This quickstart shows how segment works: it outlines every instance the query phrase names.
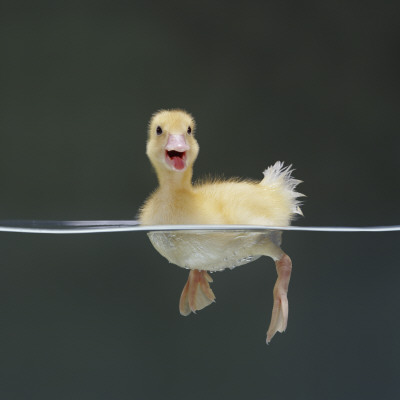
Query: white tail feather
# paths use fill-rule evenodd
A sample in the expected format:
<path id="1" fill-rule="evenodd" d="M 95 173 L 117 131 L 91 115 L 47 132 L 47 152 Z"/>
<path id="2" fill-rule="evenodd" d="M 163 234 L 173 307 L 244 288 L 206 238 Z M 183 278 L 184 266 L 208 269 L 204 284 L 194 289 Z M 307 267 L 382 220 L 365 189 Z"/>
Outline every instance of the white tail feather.
<path id="1" fill-rule="evenodd" d="M 305 196 L 304 195 L 295 191 L 295 187 L 303 181 L 293 178 L 291 174 L 293 173 L 292 165 L 284 166 L 284 163 L 278 160 L 275 164 L 269 167 L 263 172 L 264 178 L 260 183 L 261 185 L 269 187 L 273 189 L 275 188 L 284 191 L 287 196 L 292 200 L 292 212 L 295 214 L 303 215 L 303 214 L 300 208 L 301 202 L 296 199 L 299 197 Z"/>

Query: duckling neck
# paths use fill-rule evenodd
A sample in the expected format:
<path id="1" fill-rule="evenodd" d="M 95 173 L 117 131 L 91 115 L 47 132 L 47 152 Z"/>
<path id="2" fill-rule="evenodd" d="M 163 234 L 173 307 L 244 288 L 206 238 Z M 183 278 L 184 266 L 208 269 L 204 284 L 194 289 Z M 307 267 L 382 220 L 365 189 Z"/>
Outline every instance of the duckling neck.
<path id="1" fill-rule="evenodd" d="M 160 189 L 164 191 L 172 191 L 176 192 L 176 190 L 187 190 L 192 188 L 192 184 L 191 182 L 193 173 L 192 168 L 187 168 L 185 171 L 181 172 L 165 170 L 160 171 L 160 170 L 157 171 L 157 175 L 159 183 Z"/>

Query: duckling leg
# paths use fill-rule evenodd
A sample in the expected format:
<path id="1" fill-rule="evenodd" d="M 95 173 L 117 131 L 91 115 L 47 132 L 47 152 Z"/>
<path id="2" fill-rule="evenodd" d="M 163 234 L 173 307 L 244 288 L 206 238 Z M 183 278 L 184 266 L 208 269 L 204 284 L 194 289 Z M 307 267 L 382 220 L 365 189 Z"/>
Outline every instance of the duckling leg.
<path id="1" fill-rule="evenodd" d="M 290 279 L 292 267 L 292 263 L 290 257 L 284 253 L 275 263 L 278 276 L 273 292 L 274 301 L 271 320 L 269 328 L 267 332 L 267 340 L 266 338 L 267 345 L 271 340 L 276 332 L 284 332 L 287 326 L 288 314 L 288 302 L 287 297 L 288 287 Z"/>
<path id="2" fill-rule="evenodd" d="M 215 296 L 208 283 L 213 281 L 209 274 L 205 271 L 195 270 L 191 270 L 189 274 L 188 280 L 182 292 L 179 305 L 180 313 L 185 316 L 189 315 L 191 312 L 195 312 L 204 308 L 215 301 Z"/>

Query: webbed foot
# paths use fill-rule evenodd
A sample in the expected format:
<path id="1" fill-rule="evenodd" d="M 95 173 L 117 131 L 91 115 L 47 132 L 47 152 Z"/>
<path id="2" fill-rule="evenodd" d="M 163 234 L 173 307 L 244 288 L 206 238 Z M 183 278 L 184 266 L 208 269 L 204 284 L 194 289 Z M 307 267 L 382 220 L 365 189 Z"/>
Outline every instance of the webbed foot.
<path id="1" fill-rule="evenodd" d="M 195 270 L 191 270 L 189 274 L 188 280 L 183 290 L 180 298 L 179 307 L 180 313 L 185 316 L 189 315 L 191 312 L 195 312 L 204 308 L 215 301 L 215 296 L 208 283 L 213 281 L 209 274 L 205 271 Z"/>
<path id="2" fill-rule="evenodd" d="M 267 345 L 271 340 L 276 332 L 283 332 L 286 330 L 288 318 L 288 304 L 287 295 L 292 267 L 292 263 L 290 257 L 284 253 L 283 255 L 276 263 L 276 267 L 278 276 L 273 293 L 274 301 L 271 320 L 269 328 L 267 332 L 267 340 L 266 338 Z"/>

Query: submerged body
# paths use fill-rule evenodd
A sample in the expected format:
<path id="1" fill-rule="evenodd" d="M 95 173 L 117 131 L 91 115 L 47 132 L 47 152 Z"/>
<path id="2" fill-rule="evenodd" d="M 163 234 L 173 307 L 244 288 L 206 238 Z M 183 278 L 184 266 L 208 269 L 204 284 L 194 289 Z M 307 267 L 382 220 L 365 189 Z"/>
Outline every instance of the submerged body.
<path id="1" fill-rule="evenodd" d="M 296 185 L 300 182 L 292 178 L 290 168 L 278 162 L 264 172 L 264 179 L 260 182 L 234 180 L 209 182 L 192 185 L 192 166 L 197 156 L 199 147 L 193 136 L 195 122 L 190 115 L 180 110 L 163 111 L 153 116 L 149 126 L 149 136 L 147 144 L 147 153 L 156 171 L 160 186 L 149 198 L 142 207 L 139 218 L 143 225 L 168 224 L 233 224 L 279 226 L 287 226 L 295 214 L 301 214 L 298 201 L 299 193 L 295 192 Z M 274 294 L 274 311 L 267 337 L 268 342 L 276 332 L 285 330 L 287 321 L 287 303 L 286 294 L 290 276 L 291 264 L 290 259 L 280 248 L 280 232 L 193 232 L 189 233 L 169 232 L 149 232 L 150 240 L 156 249 L 171 262 L 181 267 L 192 269 L 181 297 L 180 310 L 183 315 L 204 308 L 216 298 L 208 285 L 212 278 L 204 271 L 217 271 L 245 264 L 258 258 L 263 255 L 269 256 L 277 262 L 278 279 Z"/>

